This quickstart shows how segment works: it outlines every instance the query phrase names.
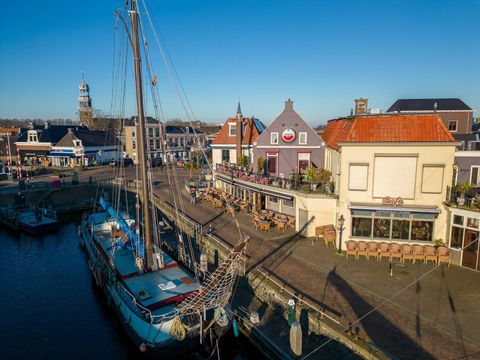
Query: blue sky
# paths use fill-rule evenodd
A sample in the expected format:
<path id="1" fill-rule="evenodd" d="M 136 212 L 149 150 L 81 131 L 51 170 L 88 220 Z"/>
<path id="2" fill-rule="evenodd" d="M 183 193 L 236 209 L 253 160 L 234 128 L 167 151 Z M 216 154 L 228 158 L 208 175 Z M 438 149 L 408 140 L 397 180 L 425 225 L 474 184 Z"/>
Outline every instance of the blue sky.
<path id="1" fill-rule="evenodd" d="M 446 1 L 410 0 L 346 1 L 269 0 L 255 1 L 146 0 L 153 18 L 164 39 L 197 118 L 204 121 L 220 122 L 235 113 L 237 100 L 240 96 L 244 115 L 254 115 L 268 124 L 282 110 L 284 100 L 291 98 L 297 111 L 313 126 L 335 117 L 348 114 L 356 97 L 369 97 L 369 106 L 386 110 L 397 98 L 458 97 L 480 112 L 480 0 Z M 122 0 L 44 1 L 4 1 L 0 26 L 0 117 L 17 118 L 76 118 L 78 88 L 82 69 L 90 86 L 94 107 L 109 113 L 112 93 L 112 63 L 114 36 L 113 9 L 123 6 Z M 152 49 L 154 66 L 157 70 L 166 118 L 186 118 L 165 73 L 156 49 Z M 134 99 L 128 99 L 126 106 L 128 116 L 135 111 Z"/>

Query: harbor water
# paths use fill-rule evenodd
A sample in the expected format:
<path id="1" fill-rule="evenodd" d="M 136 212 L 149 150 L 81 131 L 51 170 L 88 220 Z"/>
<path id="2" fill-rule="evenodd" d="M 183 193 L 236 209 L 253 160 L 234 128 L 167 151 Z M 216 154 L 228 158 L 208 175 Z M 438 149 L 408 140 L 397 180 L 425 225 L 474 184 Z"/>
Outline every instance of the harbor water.
<path id="1" fill-rule="evenodd" d="M 0 296 L 0 338 L 2 345 L 1 359 L 133 359 L 142 358 L 141 354 L 133 345 L 124 331 L 113 310 L 108 306 L 103 293 L 95 284 L 90 273 L 85 255 L 78 245 L 77 222 L 71 221 L 64 224 L 58 232 L 37 237 L 13 233 L 0 228 L 0 272 L 2 276 Z M 245 339 L 235 339 L 229 333 L 219 344 L 221 359 L 261 359 L 260 355 L 251 347 Z M 198 353 L 189 355 L 191 359 L 199 358 Z M 212 357 L 217 358 L 216 351 Z M 172 354 L 172 359 L 177 358 Z"/>

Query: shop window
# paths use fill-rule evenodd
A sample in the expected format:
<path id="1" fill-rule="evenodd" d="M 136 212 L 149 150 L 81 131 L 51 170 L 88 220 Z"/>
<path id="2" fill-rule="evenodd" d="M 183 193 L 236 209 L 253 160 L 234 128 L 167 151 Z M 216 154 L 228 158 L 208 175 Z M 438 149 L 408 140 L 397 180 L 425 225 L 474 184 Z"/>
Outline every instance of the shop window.
<path id="1" fill-rule="evenodd" d="M 429 221 L 412 221 L 411 240 L 424 241 L 432 241 L 432 235 L 433 223 Z"/>
<path id="2" fill-rule="evenodd" d="M 274 145 L 278 144 L 279 135 L 278 132 L 272 132 L 270 136 L 271 136 L 271 144 Z"/>
<path id="3" fill-rule="evenodd" d="M 399 239 L 408 240 L 409 238 L 409 233 L 410 221 L 406 220 L 392 220 L 392 239 Z"/>
<path id="4" fill-rule="evenodd" d="M 478 229 L 479 227 L 479 219 L 473 218 L 467 218 L 467 227 L 475 228 Z"/>
<path id="5" fill-rule="evenodd" d="M 229 162 L 230 158 L 230 152 L 227 148 L 227 150 L 223 149 L 225 150 L 222 150 L 222 162 Z"/>
<path id="6" fill-rule="evenodd" d="M 462 247 L 463 241 L 463 237 L 464 229 L 460 227 L 454 226 L 452 228 L 450 240 L 450 247 L 453 248 L 461 249 Z"/>
<path id="7" fill-rule="evenodd" d="M 300 132 L 299 135 L 299 144 L 302 145 L 306 145 L 307 143 L 307 132 Z"/>
<path id="8" fill-rule="evenodd" d="M 454 215 L 453 219 L 453 223 L 457 225 L 463 226 L 464 222 L 464 217 L 459 215 Z"/>
<path id="9" fill-rule="evenodd" d="M 379 238 L 390 238 L 390 227 L 391 223 L 390 219 L 374 219 L 374 237 Z"/>
<path id="10" fill-rule="evenodd" d="M 365 237 L 371 237 L 372 229 L 372 219 L 370 218 L 352 218 L 352 236 Z"/>
<path id="11" fill-rule="evenodd" d="M 294 206 L 293 201 L 294 200 L 290 200 L 284 199 L 283 201 L 283 205 L 288 207 L 292 207 Z"/>
<path id="12" fill-rule="evenodd" d="M 448 123 L 448 130 L 451 132 L 457 132 L 457 128 L 458 122 L 457 120 L 450 120 Z"/>
<path id="13" fill-rule="evenodd" d="M 278 199 L 277 197 L 269 196 L 269 202 L 274 203 L 278 203 Z"/>

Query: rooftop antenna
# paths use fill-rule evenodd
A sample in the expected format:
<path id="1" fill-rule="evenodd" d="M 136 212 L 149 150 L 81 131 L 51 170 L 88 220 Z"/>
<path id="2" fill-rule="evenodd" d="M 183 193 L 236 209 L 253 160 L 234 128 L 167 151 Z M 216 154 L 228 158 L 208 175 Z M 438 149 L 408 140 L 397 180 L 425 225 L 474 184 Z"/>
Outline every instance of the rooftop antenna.
<path id="1" fill-rule="evenodd" d="M 84 71 L 83 70 L 81 71 L 82 77 L 82 81 L 84 81 Z"/>

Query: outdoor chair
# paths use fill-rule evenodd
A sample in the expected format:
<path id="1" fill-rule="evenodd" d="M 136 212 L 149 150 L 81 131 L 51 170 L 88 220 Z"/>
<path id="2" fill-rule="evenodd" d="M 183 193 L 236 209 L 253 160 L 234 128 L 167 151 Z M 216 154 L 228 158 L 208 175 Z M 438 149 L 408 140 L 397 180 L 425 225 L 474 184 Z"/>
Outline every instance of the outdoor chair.
<path id="1" fill-rule="evenodd" d="M 354 255 L 355 258 L 357 258 L 357 242 L 353 241 L 354 240 L 349 240 L 346 245 L 346 256 L 348 260 L 348 255 Z"/>
<path id="2" fill-rule="evenodd" d="M 432 246 L 428 245 L 424 247 L 424 262 L 427 263 L 429 259 L 430 260 L 434 261 L 436 264 L 438 260 L 437 253 L 437 252 L 434 246 Z"/>
<path id="3" fill-rule="evenodd" d="M 325 226 L 317 226 L 315 229 L 315 239 L 317 242 L 319 237 L 324 235 L 324 232 Z"/>
<path id="4" fill-rule="evenodd" d="M 278 231 L 280 231 L 284 232 L 286 229 L 286 225 L 288 225 L 284 222 L 277 222 L 276 225 L 278 229 Z"/>
<path id="5" fill-rule="evenodd" d="M 254 219 L 253 218 L 253 222 L 254 224 L 255 230 L 259 230 L 261 229 L 261 225 Z"/>
<path id="6" fill-rule="evenodd" d="M 392 259 L 394 258 L 402 259 L 402 254 L 400 245 L 396 243 L 392 243 L 391 245 L 390 243 L 390 260 L 394 260 Z"/>
<path id="7" fill-rule="evenodd" d="M 390 251 L 390 247 L 388 243 L 382 242 L 378 248 L 379 252 L 378 257 L 379 260 L 381 260 L 383 256 L 387 257 L 389 260 L 391 255 Z"/>
<path id="8" fill-rule="evenodd" d="M 335 246 L 336 240 L 336 231 L 334 230 L 326 230 L 323 235 L 324 241 L 327 247 L 328 247 L 329 243 L 332 243 L 333 246 Z"/>
<path id="9" fill-rule="evenodd" d="M 424 262 L 425 258 L 424 247 L 420 245 L 414 245 L 413 248 L 413 262 L 414 264 L 416 260 L 423 260 Z"/>
<path id="10" fill-rule="evenodd" d="M 443 246 L 439 246 L 437 250 L 438 256 L 438 264 L 446 263 L 449 267 L 451 262 L 450 257 L 450 252 L 448 248 Z"/>
<path id="11" fill-rule="evenodd" d="M 378 261 L 378 244 L 375 242 L 370 242 L 366 245 L 368 245 L 367 250 L 367 254 L 366 258 L 369 259 L 370 256 L 372 256 L 376 258 Z"/>
<path id="12" fill-rule="evenodd" d="M 359 241 L 357 245 L 357 257 L 364 255 L 367 260 L 368 256 L 368 246 L 366 242 L 362 241 Z"/>
<path id="13" fill-rule="evenodd" d="M 287 226 L 289 228 L 295 228 L 295 218 L 293 217 L 288 217 Z"/>
<path id="14" fill-rule="evenodd" d="M 405 260 L 412 260 L 414 263 L 414 257 L 412 249 L 413 248 L 409 245 L 403 245 L 401 249 L 402 257 L 401 259 L 404 264 Z"/>
<path id="15" fill-rule="evenodd" d="M 270 231 L 270 223 L 268 222 L 264 223 L 259 224 L 261 225 L 261 231 L 265 231 L 266 232 Z"/>

